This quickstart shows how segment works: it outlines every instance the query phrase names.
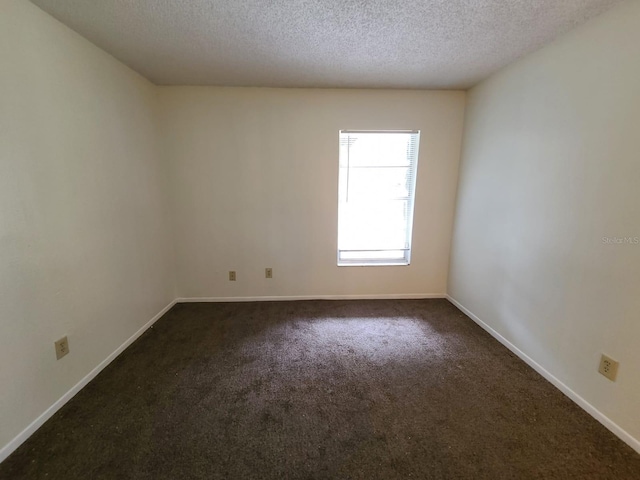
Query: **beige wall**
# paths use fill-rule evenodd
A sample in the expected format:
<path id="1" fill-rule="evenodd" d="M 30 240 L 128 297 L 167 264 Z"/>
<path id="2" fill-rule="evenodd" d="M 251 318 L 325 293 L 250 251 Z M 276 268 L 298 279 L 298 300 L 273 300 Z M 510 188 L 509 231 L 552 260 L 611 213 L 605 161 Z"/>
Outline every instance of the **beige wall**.
<path id="1" fill-rule="evenodd" d="M 448 293 L 478 317 L 636 439 L 640 439 L 640 244 L 605 244 L 602 237 L 640 237 L 640 2 L 630 0 L 490 78 L 470 92 L 466 124 Z M 621 361 L 618 381 L 613 383 L 596 373 L 601 351 Z"/>
<path id="2" fill-rule="evenodd" d="M 155 315 L 174 297 L 169 258 L 168 232 L 157 158 L 155 114 L 156 92 L 151 84 L 26 1 L 4 0 L 0 3 L 0 258 L 0 449 Z M 68 334 L 71 354 L 56 362 L 53 341 Z"/>
<path id="3" fill-rule="evenodd" d="M 224 88 L 208 87 L 160 87 L 163 125 L 163 148 L 171 165 L 179 297 L 297 296 L 387 294 L 445 294 L 449 252 L 465 100 L 464 92 L 439 92 Z M 411 266 L 383 267 L 336 267 L 337 221 L 338 135 L 340 129 L 421 129 L 412 259 Z M 264 279 L 264 267 L 273 267 L 274 279 Z M 237 282 L 228 282 L 228 270 L 237 270 Z"/>

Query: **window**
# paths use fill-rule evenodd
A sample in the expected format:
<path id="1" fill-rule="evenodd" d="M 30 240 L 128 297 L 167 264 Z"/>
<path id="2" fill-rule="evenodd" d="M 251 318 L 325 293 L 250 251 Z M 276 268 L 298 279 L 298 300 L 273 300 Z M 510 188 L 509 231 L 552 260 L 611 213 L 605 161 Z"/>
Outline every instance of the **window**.
<path id="1" fill-rule="evenodd" d="M 420 131 L 339 131 L 339 178 L 338 265 L 408 265 L 410 261 L 416 175 Z"/>

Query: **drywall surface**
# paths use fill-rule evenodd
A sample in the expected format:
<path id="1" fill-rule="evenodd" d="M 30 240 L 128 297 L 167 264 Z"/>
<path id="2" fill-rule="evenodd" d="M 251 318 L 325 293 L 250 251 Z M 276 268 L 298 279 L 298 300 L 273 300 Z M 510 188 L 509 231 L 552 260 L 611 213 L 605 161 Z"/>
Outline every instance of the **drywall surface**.
<path id="1" fill-rule="evenodd" d="M 445 293 L 465 101 L 465 92 L 441 92 L 185 87 L 160 87 L 163 148 L 169 162 L 172 181 L 178 293 L 182 297 L 282 296 Z M 413 238 L 411 266 L 337 267 L 338 137 L 339 129 L 368 130 L 420 129 L 421 133 Z M 228 270 L 237 270 L 237 282 L 228 281 Z M 273 279 L 265 279 L 265 267 L 273 268 Z"/>
<path id="2" fill-rule="evenodd" d="M 0 4 L 0 220 L 0 447 L 4 446 L 173 299 L 166 207 L 161 194 L 162 175 L 157 156 L 156 94 L 154 86 L 28 2 L 19 0 L 3 0 Z M 71 352 L 57 362 L 53 342 L 66 334 Z"/>
<path id="3" fill-rule="evenodd" d="M 579 28 L 545 48 L 517 62 L 471 90 L 468 103 L 448 293 L 497 332 L 634 437 L 640 439 L 640 207 L 640 54 L 640 2 L 628 1 Z M 617 381 L 613 383 L 597 373 L 601 351 L 621 362 Z"/>

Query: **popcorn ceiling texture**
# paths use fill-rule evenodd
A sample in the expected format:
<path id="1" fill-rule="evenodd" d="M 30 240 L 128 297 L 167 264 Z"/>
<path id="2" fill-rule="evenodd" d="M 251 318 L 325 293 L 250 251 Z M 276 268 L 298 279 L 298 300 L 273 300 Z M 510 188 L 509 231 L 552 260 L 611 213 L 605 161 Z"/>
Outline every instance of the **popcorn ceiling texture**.
<path id="1" fill-rule="evenodd" d="M 72 0 L 31 0 L 36 4 L 156 84 L 165 85 L 223 85 L 232 86 L 393 88 L 468 88 L 525 53 L 535 50 L 562 33 L 611 7 L 620 0 L 349 0 Z"/>

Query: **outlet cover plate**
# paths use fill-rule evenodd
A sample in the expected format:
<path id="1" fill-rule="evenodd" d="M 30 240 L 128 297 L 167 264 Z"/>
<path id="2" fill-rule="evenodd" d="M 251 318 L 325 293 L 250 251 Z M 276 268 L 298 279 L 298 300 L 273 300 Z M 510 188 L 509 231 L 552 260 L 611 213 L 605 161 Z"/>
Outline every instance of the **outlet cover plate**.
<path id="1" fill-rule="evenodd" d="M 56 357 L 57 361 L 69 353 L 69 346 L 67 336 L 65 336 L 55 342 L 55 347 Z"/>
<path id="2" fill-rule="evenodd" d="M 612 381 L 616 380 L 618 370 L 619 362 L 604 354 L 602 354 L 598 371 L 604 376 Z"/>

